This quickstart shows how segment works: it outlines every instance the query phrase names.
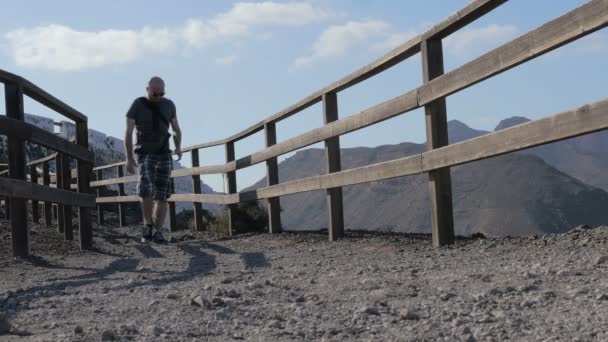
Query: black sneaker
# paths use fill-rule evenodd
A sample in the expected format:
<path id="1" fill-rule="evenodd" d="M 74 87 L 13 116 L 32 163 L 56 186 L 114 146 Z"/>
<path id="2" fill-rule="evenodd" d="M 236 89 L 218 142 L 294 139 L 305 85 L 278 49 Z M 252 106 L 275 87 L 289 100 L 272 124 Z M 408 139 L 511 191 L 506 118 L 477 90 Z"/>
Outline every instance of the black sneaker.
<path id="1" fill-rule="evenodd" d="M 152 239 L 157 243 L 167 243 L 168 241 L 163 235 L 160 231 L 157 231 L 153 234 Z"/>
<path id="2" fill-rule="evenodd" d="M 152 235 L 153 225 L 151 224 L 146 224 L 142 229 L 142 235 L 141 242 L 144 243 L 149 241 L 153 239 L 153 233 Z"/>

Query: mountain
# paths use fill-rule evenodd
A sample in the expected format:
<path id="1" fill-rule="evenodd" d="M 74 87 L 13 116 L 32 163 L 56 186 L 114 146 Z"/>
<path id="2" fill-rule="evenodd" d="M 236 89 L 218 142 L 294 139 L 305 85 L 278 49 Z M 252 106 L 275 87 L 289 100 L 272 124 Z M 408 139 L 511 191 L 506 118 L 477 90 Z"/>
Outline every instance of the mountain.
<path id="1" fill-rule="evenodd" d="M 552 167 L 537 156 L 526 154 L 510 154 L 452 168 L 455 229 L 458 235 L 468 235 L 478 232 L 491 236 L 558 233 L 580 224 L 598 224 L 608 222 L 608 212 L 601 209 L 608 206 L 608 193 L 588 185 Z M 424 174 L 344 187 L 344 202 L 345 224 L 347 229 L 381 230 L 411 232 L 430 232 L 431 220 L 428 177 Z M 322 229 L 327 227 L 325 192 L 317 191 L 281 197 L 282 217 L 285 229 L 292 230 Z M 420 153 L 426 150 L 424 144 L 404 143 L 396 145 L 385 145 L 373 148 L 344 148 L 341 153 L 343 169 L 362 166 Z M 324 173 L 324 151 L 320 149 L 308 149 L 299 152 L 279 164 L 279 178 L 283 182 Z M 489 133 L 472 129 L 460 122 L 452 121 L 448 124 L 449 133 L 454 142 Z M 250 187 L 257 188 L 265 185 L 265 178 Z"/>

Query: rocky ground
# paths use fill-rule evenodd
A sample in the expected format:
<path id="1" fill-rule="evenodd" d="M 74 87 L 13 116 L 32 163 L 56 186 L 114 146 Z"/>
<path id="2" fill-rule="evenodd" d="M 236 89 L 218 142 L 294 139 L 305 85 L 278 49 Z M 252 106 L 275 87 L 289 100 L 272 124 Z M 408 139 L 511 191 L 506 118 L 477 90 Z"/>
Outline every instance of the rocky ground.
<path id="1" fill-rule="evenodd" d="M 141 244 L 137 238 L 137 227 L 127 229 L 112 227 L 96 228 L 94 252 L 79 253 L 75 243 L 63 243 L 53 228 L 34 227 L 33 258 L 15 260 L 10 257 L 10 243 L 6 222 L 2 220 L 0 232 L 0 341 L 288 341 L 292 340 L 365 341 L 608 341 L 608 227 L 574 230 L 567 234 L 520 238 L 460 240 L 453 246 L 433 250 L 428 236 L 348 233 L 346 238 L 336 243 L 327 242 L 324 233 L 286 233 L 278 235 L 243 235 L 228 239 L 215 239 L 205 235 L 177 234 L 179 242 L 167 245 Z"/>

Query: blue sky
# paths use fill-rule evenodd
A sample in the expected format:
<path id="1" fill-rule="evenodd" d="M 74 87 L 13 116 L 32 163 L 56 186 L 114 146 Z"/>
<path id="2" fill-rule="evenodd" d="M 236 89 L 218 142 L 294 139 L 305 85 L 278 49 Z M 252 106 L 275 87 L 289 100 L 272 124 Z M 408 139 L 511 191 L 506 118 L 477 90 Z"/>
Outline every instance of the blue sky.
<path id="1" fill-rule="evenodd" d="M 183 128 L 185 146 L 226 137 L 278 111 L 372 61 L 396 45 L 465 6 L 466 0 L 385 0 L 381 1 L 329 0 L 254 2 L 235 2 L 220 0 L 170 2 L 166 1 L 31 1 L 23 0 L 3 7 L 3 19 L 0 23 L 0 68 L 22 75 L 87 115 L 91 128 L 122 138 L 125 112 L 133 99 L 144 94 L 145 82 L 154 74 L 166 79 L 168 96 L 176 102 L 180 122 Z M 448 116 L 478 129 L 492 130 L 501 119 L 518 114 L 535 119 L 604 98 L 607 75 L 608 33 L 603 29 L 588 37 L 448 98 Z M 581 0 L 511 0 L 444 42 L 446 70 L 450 70 L 585 3 Z M 340 117 L 348 116 L 419 86 L 422 81 L 420 57 L 416 56 L 376 77 L 339 94 Z M 341 139 L 342 147 L 364 146 L 425 141 L 423 112 L 419 110 L 345 136 Z M 322 108 L 318 105 L 278 124 L 278 141 L 284 140 L 322 125 Z M 263 136 L 258 134 L 236 144 L 238 158 L 263 148 Z M 264 175 L 265 167 L 261 164 L 238 173 L 239 188 L 249 185 Z M 200 151 L 202 164 L 223 163 L 223 148 Z M 57 115 L 31 101 L 26 101 L 26 111 L 59 119 Z M 219 191 L 223 186 L 221 176 L 205 176 L 203 180 Z"/>

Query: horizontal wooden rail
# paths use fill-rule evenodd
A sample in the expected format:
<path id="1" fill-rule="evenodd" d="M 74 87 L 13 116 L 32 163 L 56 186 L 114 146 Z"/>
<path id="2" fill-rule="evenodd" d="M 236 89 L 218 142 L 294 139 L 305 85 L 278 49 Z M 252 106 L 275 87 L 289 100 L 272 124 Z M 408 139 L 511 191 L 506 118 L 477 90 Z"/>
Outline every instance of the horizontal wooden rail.
<path id="1" fill-rule="evenodd" d="M 137 182 L 140 178 L 136 175 L 132 175 L 134 176 L 130 176 L 115 178 L 105 180 L 95 181 L 91 182 L 90 185 L 92 187 L 97 187 L 111 185 L 129 183 L 133 182 Z"/>
<path id="2" fill-rule="evenodd" d="M 22 85 L 24 94 L 53 110 L 76 122 L 87 122 L 87 117 L 78 111 L 45 91 L 21 76 L 10 73 L 0 69 L 0 83 L 12 83 Z"/>
<path id="3" fill-rule="evenodd" d="M 195 175 L 212 174 L 218 174 L 230 172 L 236 170 L 236 162 L 230 162 L 230 163 L 219 165 L 213 165 L 188 168 L 173 170 L 171 174 L 172 177 L 179 177 Z"/>
<path id="4" fill-rule="evenodd" d="M 121 203 L 134 202 L 138 202 L 140 201 L 140 197 L 136 195 L 131 195 L 127 196 L 123 196 L 103 197 L 97 197 L 96 199 L 96 203 Z"/>
<path id="5" fill-rule="evenodd" d="M 42 163 L 46 161 L 50 161 L 55 159 L 57 155 L 57 153 L 53 153 L 48 156 L 37 160 L 31 161 L 27 163 L 27 166 L 31 166 L 36 165 Z"/>
<path id="6" fill-rule="evenodd" d="M 0 178 L 0 194 L 6 196 L 55 203 L 73 206 L 90 207 L 90 208 L 95 207 L 95 196 L 88 194 L 82 194 L 70 191 L 63 190 L 45 186 L 17 179 L 4 178 Z"/>
<path id="7" fill-rule="evenodd" d="M 122 161 L 123 162 L 119 162 L 111 164 L 100 166 L 95 167 L 94 166 L 93 171 L 102 170 L 115 167 L 126 165 L 126 162 Z"/>
<path id="8" fill-rule="evenodd" d="M 215 204 L 222 205 L 226 205 L 238 203 L 238 194 L 220 195 L 194 194 L 173 194 L 168 200 L 171 202 L 194 202 Z"/>
<path id="9" fill-rule="evenodd" d="M 12 136 L 32 142 L 49 148 L 56 151 L 90 163 L 94 162 L 94 153 L 86 148 L 82 146 L 73 143 L 37 126 L 18 120 L 7 117 L 0 116 L 0 135 Z"/>
<path id="10" fill-rule="evenodd" d="M 518 151 L 524 149 L 590 133 L 608 128 L 608 99 L 594 103 L 538 120 L 529 122 L 472 139 L 423 153 L 423 171 L 425 172 L 449 166 L 454 166 L 507 153 Z"/>

